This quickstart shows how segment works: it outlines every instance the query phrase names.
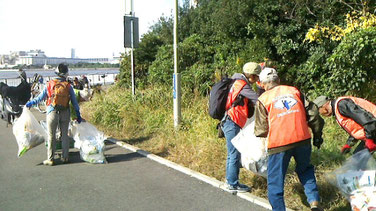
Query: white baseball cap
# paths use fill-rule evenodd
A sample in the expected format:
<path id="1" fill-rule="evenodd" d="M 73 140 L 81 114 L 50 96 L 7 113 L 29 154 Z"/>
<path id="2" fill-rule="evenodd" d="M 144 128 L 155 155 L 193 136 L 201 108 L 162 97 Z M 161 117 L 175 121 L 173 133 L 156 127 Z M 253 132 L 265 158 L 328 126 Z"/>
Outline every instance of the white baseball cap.
<path id="1" fill-rule="evenodd" d="M 278 78 L 278 76 L 277 72 L 274 68 L 270 68 L 266 67 L 267 68 L 264 68 L 261 72 L 259 76 L 259 80 L 264 83 L 270 82 L 273 81 Z"/>

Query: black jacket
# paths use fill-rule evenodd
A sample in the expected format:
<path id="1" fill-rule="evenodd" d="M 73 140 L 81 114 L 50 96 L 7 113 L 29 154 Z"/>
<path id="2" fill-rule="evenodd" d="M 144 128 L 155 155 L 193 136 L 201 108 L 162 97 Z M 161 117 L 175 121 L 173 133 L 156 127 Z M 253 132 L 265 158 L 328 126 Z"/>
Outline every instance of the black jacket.
<path id="1" fill-rule="evenodd" d="M 344 99 L 339 102 L 337 106 L 338 106 L 338 110 L 341 115 L 345 116 L 354 120 L 355 122 L 364 127 L 365 133 L 367 138 L 374 140 L 376 139 L 376 118 L 375 116 L 358 105 L 352 100 L 348 98 L 349 99 Z M 350 136 L 347 142 L 350 146 L 354 146 L 357 141 L 355 138 L 350 135 Z M 332 110 L 333 115 L 335 116 L 335 112 L 336 100 L 332 100 L 331 102 Z"/>

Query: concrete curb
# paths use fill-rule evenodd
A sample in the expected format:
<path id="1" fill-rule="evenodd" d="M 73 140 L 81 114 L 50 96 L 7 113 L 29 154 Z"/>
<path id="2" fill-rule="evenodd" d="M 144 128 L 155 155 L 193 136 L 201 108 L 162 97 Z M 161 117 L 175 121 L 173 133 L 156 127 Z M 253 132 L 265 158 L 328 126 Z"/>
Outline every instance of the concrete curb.
<path id="1" fill-rule="evenodd" d="M 217 180 L 214 178 L 205 175 L 182 166 L 163 158 L 133 146 L 122 141 L 117 140 L 112 138 L 108 138 L 107 140 L 117 145 L 133 152 L 136 152 L 150 159 L 167 166 L 195 178 L 207 183 L 217 188 L 219 188 L 227 192 L 232 193 L 225 188 L 225 183 Z M 253 195 L 249 193 L 237 193 L 236 195 L 246 200 L 258 205 L 267 209 L 272 210 L 271 206 L 267 200 Z M 287 208 L 286 210 L 291 211 L 293 210 Z"/>

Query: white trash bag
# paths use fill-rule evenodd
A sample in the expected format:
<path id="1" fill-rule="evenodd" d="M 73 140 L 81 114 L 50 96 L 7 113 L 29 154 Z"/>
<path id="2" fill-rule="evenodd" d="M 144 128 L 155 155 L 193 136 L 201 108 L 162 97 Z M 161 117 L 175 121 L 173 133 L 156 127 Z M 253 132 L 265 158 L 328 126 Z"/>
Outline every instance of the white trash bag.
<path id="1" fill-rule="evenodd" d="M 234 146 L 241 154 L 241 163 L 244 168 L 253 172 L 254 173 L 267 178 L 267 162 L 268 158 L 267 153 L 267 143 L 266 138 L 262 138 L 254 136 L 254 116 L 248 119 L 246 125 L 241 130 L 231 141 Z"/>
<path id="2" fill-rule="evenodd" d="M 363 211 L 376 210 L 376 184 L 375 180 L 376 172 L 376 161 L 373 157 L 369 152 L 368 149 L 364 149 L 349 157 L 341 167 L 326 175 L 326 179 L 333 185 L 337 187 L 340 191 L 347 199 L 350 203 L 353 211 Z"/>
<path id="3" fill-rule="evenodd" d="M 97 163 L 102 164 L 107 162 L 104 155 L 105 146 L 104 141 L 106 138 L 103 133 L 97 130 L 95 126 L 87 122 L 81 122 L 79 125 L 76 121 L 72 125 L 71 131 L 74 141 L 75 139 L 74 147 L 80 150 L 81 159 L 87 162 L 92 163 Z"/>
<path id="4" fill-rule="evenodd" d="M 38 122 L 29 109 L 25 106 L 20 117 L 16 119 L 13 125 L 13 133 L 16 138 L 19 149 L 18 152 L 18 157 L 20 157 L 26 153 L 27 151 L 36 146 L 37 146 L 47 140 L 47 134 L 46 132 Z"/>

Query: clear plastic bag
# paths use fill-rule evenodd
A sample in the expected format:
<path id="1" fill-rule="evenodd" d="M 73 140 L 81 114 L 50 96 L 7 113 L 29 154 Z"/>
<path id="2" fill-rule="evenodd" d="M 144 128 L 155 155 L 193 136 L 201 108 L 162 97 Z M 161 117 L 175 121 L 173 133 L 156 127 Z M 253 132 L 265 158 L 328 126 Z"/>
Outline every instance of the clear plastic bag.
<path id="1" fill-rule="evenodd" d="M 92 163 L 105 163 L 107 162 L 104 155 L 105 146 L 104 141 L 106 138 L 103 133 L 99 131 L 91 124 L 87 122 L 81 122 L 81 124 L 74 122 L 72 125 L 71 132 L 75 142 L 74 144 L 75 148 L 80 149 L 80 153 L 81 159 L 87 162 Z"/>
<path id="2" fill-rule="evenodd" d="M 254 115 L 252 118 L 248 119 L 246 124 L 243 128 L 231 141 L 234 146 L 241 154 L 241 163 L 244 168 L 253 172 L 254 173 L 267 178 L 267 162 L 268 158 L 267 153 L 267 143 L 266 138 L 262 138 L 254 136 Z"/>
<path id="3" fill-rule="evenodd" d="M 13 125 L 13 133 L 16 138 L 19 149 L 18 152 L 18 157 L 20 157 L 26 153 L 27 151 L 36 146 L 37 146 L 47 140 L 47 134 L 46 132 L 38 122 L 31 112 L 28 108 L 24 107 L 22 113 L 20 117 L 16 119 Z"/>
<path id="4" fill-rule="evenodd" d="M 358 152 L 347 159 L 341 167 L 326 175 L 327 181 L 338 188 L 342 195 L 344 195 L 349 201 L 353 210 L 357 210 L 361 211 L 366 210 L 376 210 L 376 181 L 375 183 L 376 175 L 376 161 L 367 149 Z"/>

